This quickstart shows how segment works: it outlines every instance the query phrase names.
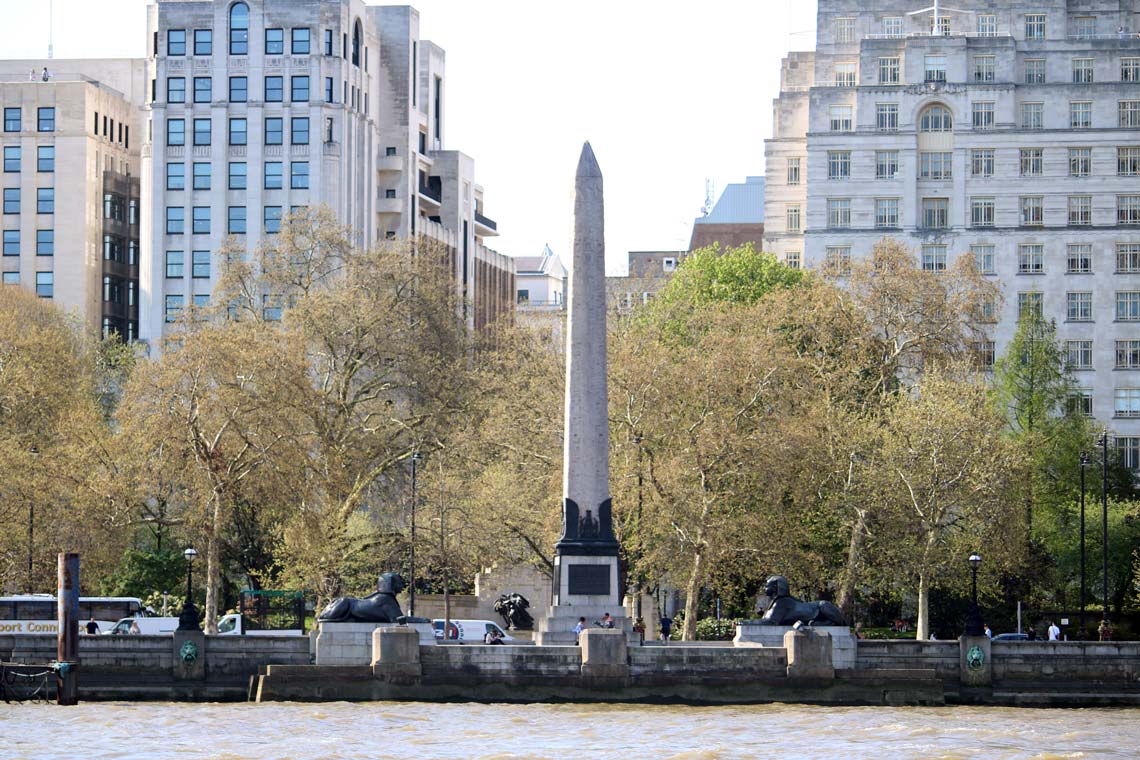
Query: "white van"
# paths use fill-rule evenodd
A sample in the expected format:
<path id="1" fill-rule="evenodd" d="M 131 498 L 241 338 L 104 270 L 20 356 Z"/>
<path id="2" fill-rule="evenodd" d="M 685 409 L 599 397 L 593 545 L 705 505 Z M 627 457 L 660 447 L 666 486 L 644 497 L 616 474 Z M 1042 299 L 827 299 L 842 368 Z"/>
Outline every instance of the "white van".
<path id="1" fill-rule="evenodd" d="M 112 635 L 129 635 L 133 634 L 152 635 L 161 635 L 172 634 L 179 626 L 179 617 L 128 617 L 120 620 L 106 633 Z M 132 624 L 137 626 L 137 631 L 132 631 Z"/>
<path id="2" fill-rule="evenodd" d="M 517 643 L 517 639 L 508 635 L 496 622 L 489 620 L 473 620 L 451 619 L 446 640 L 464 643 L 484 643 L 484 637 L 493 630 L 498 632 L 504 644 Z M 433 628 L 437 640 L 444 640 L 444 619 L 433 619 Z"/>

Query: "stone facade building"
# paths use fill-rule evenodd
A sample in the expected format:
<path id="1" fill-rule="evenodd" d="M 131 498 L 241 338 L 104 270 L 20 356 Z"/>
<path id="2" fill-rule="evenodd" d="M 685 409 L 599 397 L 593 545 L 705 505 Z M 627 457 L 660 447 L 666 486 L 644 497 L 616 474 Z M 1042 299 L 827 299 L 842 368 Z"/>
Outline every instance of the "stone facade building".
<path id="1" fill-rule="evenodd" d="M 2 255 L 0 265 L 4 284 L 20 284 L 79 316 L 92 331 L 114 331 L 129 339 L 138 335 L 140 186 L 139 182 L 141 130 L 136 103 L 142 100 L 143 76 L 141 61 L 124 59 L 84 60 L 0 60 L 0 106 L 4 119 L 0 139 L 3 161 Z"/>
<path id="2" fill-rule="evenodd" d="M 815 53 L 791 53 L 783 63 L 772 138 L 766 142 L 767 185 L 765 246 L 791 264 L 808 267 L 867 255 L 875 241 L 890 235 L 915 248 L 916 265 L 939 272 L 957 256 L 974 255 L 981 271 L 1000 282 L 1004 292 L 991 343 L 980 347 L 989 361 L 1009 344 L 1019 313 L 1032 308 L 1055 320 L 1081 390 L 1073 403 L 1109 428 L 1130 467 L 1140 468 L 1140 37 L 1140 0 L 958 0 L 938 13 L 901 0 L 819 0 Z"/>

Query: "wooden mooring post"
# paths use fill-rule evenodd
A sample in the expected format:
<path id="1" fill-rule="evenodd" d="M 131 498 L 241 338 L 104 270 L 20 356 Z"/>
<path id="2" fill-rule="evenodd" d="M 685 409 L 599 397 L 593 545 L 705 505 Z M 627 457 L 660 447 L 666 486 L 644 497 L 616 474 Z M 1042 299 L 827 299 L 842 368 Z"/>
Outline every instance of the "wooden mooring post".
<path id="1" fill-rule="evenodd" d="M 59 553 L 58 558 L 58 590 L 57 597 L 58 620 L 57 673 L 57 705 L 78 705 L 79 631 L 79 553 Z"/>

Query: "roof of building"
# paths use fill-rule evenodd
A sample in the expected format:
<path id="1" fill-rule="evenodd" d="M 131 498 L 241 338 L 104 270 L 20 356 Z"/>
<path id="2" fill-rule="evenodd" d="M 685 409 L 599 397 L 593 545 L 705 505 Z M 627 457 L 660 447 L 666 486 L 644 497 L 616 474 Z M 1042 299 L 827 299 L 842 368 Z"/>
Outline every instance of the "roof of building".
<path id="1" fill-rule="evenodd" d="M 752 224 L 764 222 L 765 176 L 748 176 L 744 183 L 731 183 L 727 185 L 710 213 L 695 220 L 695 224 Z"/>
<path id="2" fill-rule="evenodd" d="M 566 277 L 566 268 L 561 262 L 558 256 L 546 244 L 541 255 L 537 256 L 518 256 L 514 257 L 516 274 L 537 274 L 558 277 Z"/>

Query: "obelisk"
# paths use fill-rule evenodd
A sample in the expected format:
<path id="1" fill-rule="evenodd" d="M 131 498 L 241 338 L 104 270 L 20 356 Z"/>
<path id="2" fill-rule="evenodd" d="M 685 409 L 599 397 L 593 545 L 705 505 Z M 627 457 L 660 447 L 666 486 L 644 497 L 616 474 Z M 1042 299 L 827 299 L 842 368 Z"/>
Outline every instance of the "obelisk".
<path id="1" fill-rule="evenodd" d="M 613 533 L 609 484 L 609 441 L 607 375 L 603 180 L 594 153 L 588 142 L 582 148 L 575 179 L 574 234 L 568 300 L 564 434 L 564 465 L 562 535 L 555 546 L 552 603 L 548 616 L 539 622 L 538 644 L 573 644 L 573 628 L 580 616 L 591 624 L 608 612 L 619 626 L 629 628 L 620 605 L 621 595 L 618 578 L 618 545 Z"/>

